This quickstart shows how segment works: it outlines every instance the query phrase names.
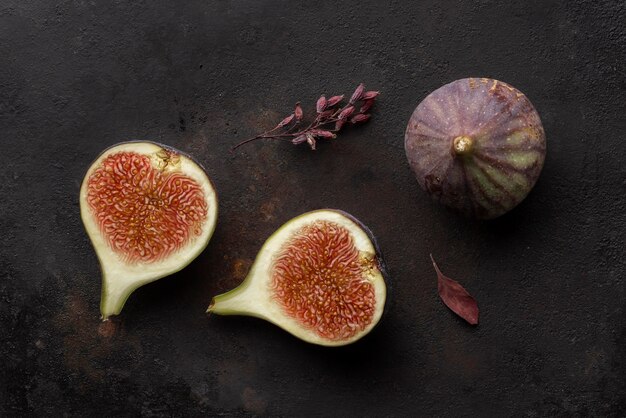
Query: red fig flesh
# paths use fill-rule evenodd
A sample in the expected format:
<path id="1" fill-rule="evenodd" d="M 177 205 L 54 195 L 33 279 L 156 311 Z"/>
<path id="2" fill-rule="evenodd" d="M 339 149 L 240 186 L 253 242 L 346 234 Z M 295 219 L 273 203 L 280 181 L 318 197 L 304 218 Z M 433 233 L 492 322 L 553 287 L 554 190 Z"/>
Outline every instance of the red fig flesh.
<path id="1" fill-rule="evenodd" d="M 304 326 L 314 330 L 320 337 L 332 340 L 350 339 L 368 327 L 374 317 L 376 302 L 375 287 L 363 278 L 363 267 L 360 261 L 360 253 L 349 230 L 339 224 L 328 221 L 319 221 L 304 226 L 294 234 L 293 238 L 284 245 L 273 266 L 272 285 L 273 297 L 281 306 L 286 314 L 295 319 Z M 324 320 L 332 316 L 334 320 Z"/>

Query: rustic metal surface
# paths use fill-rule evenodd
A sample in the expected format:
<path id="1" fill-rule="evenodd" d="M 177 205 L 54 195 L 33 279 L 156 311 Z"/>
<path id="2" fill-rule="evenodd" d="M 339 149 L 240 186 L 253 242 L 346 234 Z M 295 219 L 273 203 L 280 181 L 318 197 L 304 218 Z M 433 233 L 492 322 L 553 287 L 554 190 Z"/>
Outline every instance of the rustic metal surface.
<path id="1" fill-rule="evenodd" d="M 0 6 L 0 213 L 0 416 L 138 416 L 262 415 L 283 416 L 624 416 L 626 412 L 626 300 L 625 290 L 626 166 L 624 156 L 626 61 L 625 9 L 622 1 L 311 2 L 263 1 L 116 2 L 4 0 Z M 206 251 L 184 271 L 135 291 L 125 306 L 116 336 L 98 326 L 100 276 L 97 260 L 82 227 L 78 207 L 79 184 L 89 164 L 106 146 L 129 139 L 153 139 L 191 153 L 207 167 L 220 193 L 220 215 L 216 232 Z M 330 349 L 303 344 L 275 326 L 250 318 L 207 318 L 203 313 L 211 297 L 240 283 L 263 241 L 283 222 L 303 211 L 332 206 L 354 214 L 374 231 L 386 256 L 393 288 L 386 316 L 369 338 L 347 348 Z M 455 216 L 430 201 L 417 186 L 402 149 L 406 123 L 417 103 L 440 85 L 467 76 L 490 76 L 510 83 L 528 95 L 543 119 L 548 145 L 546 164 L 536 187 L 521 205 L 500 220 L 478 223 Z M 257 143 L 231 155 L 228 147 L 275 122 L 299 99 L 310 108 L 318 93 L 347 93 L 360 81 L 383 92 L 372 122 L 312 151 L 279 143 Z M 480 302 L 482 324 L 472 329 L 448 311 L 436 297 L 436 278 L 428 257 L 431 251 L 446 274 L 461 281 Z"/>

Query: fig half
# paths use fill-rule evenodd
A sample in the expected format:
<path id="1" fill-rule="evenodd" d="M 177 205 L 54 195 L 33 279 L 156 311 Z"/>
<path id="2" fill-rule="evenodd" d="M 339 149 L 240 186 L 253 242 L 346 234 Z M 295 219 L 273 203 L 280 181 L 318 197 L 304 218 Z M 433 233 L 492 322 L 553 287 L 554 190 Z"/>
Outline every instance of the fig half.
<path id="1" fill-rule="evenodd" d="M 405 148 L 407 157 L 421 187 L 436 200 L 465 215 L 481 219 L 495 218 L 509 211 L 524 199 L 535 184 L 543 166 L 546 150 L 545 135 L 539 115 L 527 97 L 517 89 L 500 81 L 484 78 L 467 78 L 454 81 L 434 91 L 419 104 L 410 118 L 405 135 Z"/>
<path id="2" fill-rule="evenodd" d="M 247 277 L 240 286 L 213 299 L 208 312 L 224 315 L 244 315 L 256 317 L 272 322 L 300 339 L 311 343 L 328 346 L 337 346 L 349 344 L 368 334 L 379 321 L 384 309 L 386 297 L 385 272 L 381 256 L 369 230 L 353 217 L 341 211 L 326 209 L 306 213 L 287 222 L 268 239 L 261 249 Z"/>
<path id="3" fill-rule="evenodd" d="M 217 196 L 211 181 L 201 166 L 186 155 L 170 147 L 150 142 L 126 142 L 108 148 L 93 162 L 84 178 L 80 192 L 81 217 L 100 262 L 103 282 L 100 308 L 103 320 L 119 313 L 130 294 L 140 286 L 176 272 L 191 262 L 206 246 L 215 228 L 218 206 Z"/>

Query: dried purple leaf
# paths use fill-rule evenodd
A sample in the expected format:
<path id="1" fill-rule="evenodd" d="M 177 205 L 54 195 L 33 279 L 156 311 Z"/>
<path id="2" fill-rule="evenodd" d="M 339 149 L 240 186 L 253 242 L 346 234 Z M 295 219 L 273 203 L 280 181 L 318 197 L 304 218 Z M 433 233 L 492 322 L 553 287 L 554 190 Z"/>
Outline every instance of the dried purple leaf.
<path id="1" fill-rule="evenodd" d="M 307 139 L 306 135 L 300 135 L 294 138 L 293 138 L 291 142 L 295 145 L 298 145 L 302 143 L 307 141 Z"/>
<path id="2" fill-rule="evenodd" d="M 352 115 L 355 109 L 355 107 L 351 105 L 342 110 L 337 119 L 344 120 L 346 119 Z"/>
<path id="3" fill-rule="evenodd" d="M 327 101 L 325 96 L 323 94 L 318 100 L 316 104 L 316 110 L 318 114 L 323 113 L 327 106 Z"/>
<path id="4" fill-rule="evenodd" d="M 295 115 L 293 113 L 285 118 L 278 124 L 276 128 L 279 128 L 288 125 L 293 119 Z"/>
<path id="5" fill-rule="evenodd" d="M 316 150 L 316 142 L 312 134 L 306 134 L 306 141 L 309 145 L 312 150 Z"/>
<path id="6" fill-rule="evenodd" d="M 430 256 L 438 277 L 438 292 L 442 300 L 448 308 L 465 320 L 470 324 L 474 325 L 478 325 L 479 311 L 478 306 L 476 301 L 458 282 L 443 275 L 431 255 Z"/>
<path id="7" fill-rule="evenodd" d="M 301 120 L 303 116 L 303 111 L 299 101 L 298 103 L 297 101 L 294 111 L 295 117 L 299 122 Z"/>
<path id="8" fill-rule="evenodd" d="M 327 107 L 331 107 L 334 106 L 343 100 L 344 96 L 345 95 L 339 95 L 337 96 L 332 96 L 327 102 Z"/>
<path id="9" fill-rule="evenodd" d="M 363 83 L 360 83 L 355 90 L 351 97 L 349 101 L 350 104 L 354 104 L 356 101 L 360 100 L 363 95 L 365 87 Z"/>
<path id="10" fill-rule="evenodd" d="M 319 114 L 319 116 L 320 120 L 324 120 L 327 119 L 332 116 L 335 112 L 334 110 L 330 109 L 328 110 L 326 110 Z"/>
<path id="11" fill-rule="evenodd" d="M 332 132 L 327 130 L 313 129 L 310 132 L 310 134 L 316 137 L 321 138 L 325 138 L 332 139 L 336 138 L 336 135 Z"/>
<path id="12" fill-rule="evenodd" d="M 369 114 L 363 114 L 359 113 L 350 119 L 350 122 L 353 124 L 363 123 L 368 121 L 370 119 L 371 115 Z"/>
<path id="13" fill-rule="evenodd" d="M 374 99 L 370 99 L 365 101 L 364 101 L 359 111 L 360 113 L 364 113 L 368 111 L 374 104 L 375 100 Z"/>
<path id="14" fill-rule="evenodd" d="M 361 98 L 361 100 L 368 100 L 373 99 L 379 95 L 381 93 L 378 91 L 366 91 Z"/>

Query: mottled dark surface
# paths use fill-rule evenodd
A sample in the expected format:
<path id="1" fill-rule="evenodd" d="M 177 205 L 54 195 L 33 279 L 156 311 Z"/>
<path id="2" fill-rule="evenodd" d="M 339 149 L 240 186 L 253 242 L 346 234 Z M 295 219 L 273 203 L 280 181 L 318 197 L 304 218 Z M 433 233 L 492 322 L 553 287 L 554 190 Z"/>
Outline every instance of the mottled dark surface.
<path id="1" fill-rule="evenodd" d="M 624 1 L 464 1 L 391 2 L 165 1 L 85 1 L 3 0 L 0 6 L 0 156 L 0 404 L 1 416 L 199 416 L 203 415 L 342 416 L 624 416 L 626 412 L 626 302 L 625 285 L 626 173 L 625 144 L 626 116 L 626 15 Z M 98 325 L 100 280 L 97 260 L 79 221 L 78 186 L 89 164 L 106 146 L 128 139 L 157 140 L 191 153 L 207 167 L 220 193 L 221 211 L 216 232 L 206 251 L 183 272 L 141 288 L 130 297 L 115 335 Z M 333 206 L 354 214 L 374 231 L 385 254 L 394 285 L 387 314 L 368 339 L 338 350 L 306 345 L 276 327 L 251 318 L 206 318 L 204 311 L 211 297 L 240 283 L 261 244 L 277 226 L 302 211 Z M 408 117 L 427 93 L 445 83 L 466 76 L 488 76 L 511 83 L 527 95 L 541 114 L 549 146 L 545 166 L 536 188 L 521 205 L 501 219 L 481 224 L 452 215 L 431 201 L 418 187 L 404 156 L 403 137 Z M 310 106 L 319 93 L 349 92 L 359 80 L 383 92 L 372 122 L 312 151 L 279 143 L 257 143 L 230 155 L 228 147 L 277 121 L 297 99 Z M 436 297 L 436 278 L 428 257 L 431 251 L 446 274 L 461 281 L 480 302 L 481 324 L 473 329 L 452 315 Z"/>

